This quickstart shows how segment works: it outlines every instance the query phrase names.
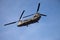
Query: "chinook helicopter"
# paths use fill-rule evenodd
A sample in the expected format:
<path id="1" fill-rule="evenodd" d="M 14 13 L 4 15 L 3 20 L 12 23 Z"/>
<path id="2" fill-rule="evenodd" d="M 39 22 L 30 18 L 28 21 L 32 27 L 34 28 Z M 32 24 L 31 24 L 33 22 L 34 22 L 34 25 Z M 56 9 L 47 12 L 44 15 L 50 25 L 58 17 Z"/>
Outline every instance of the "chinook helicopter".
<path id="1" fill-rule="evenodd" d="M 18 27 L 27 26 L 30 24 L 32 24 L 38 22 L 40 20 L 41 16 L 45 16 L 47 15 L 38 13 L 40 7 L 40 3 L 38 3 L 38 7 L 36 12 L 37 13 L 26 16 L 23 17 L 24 18 L 34 15 L 33 17 L 28 19 L 22 20 L 21 19 L 23 15 L 25 11 L 24 9 L 18 21 L 17 21 L 6 24 L 3 25 L 5 26 L 16 23 L 17 22 L 18 22 L 18 26 L 17 24 Z"/>

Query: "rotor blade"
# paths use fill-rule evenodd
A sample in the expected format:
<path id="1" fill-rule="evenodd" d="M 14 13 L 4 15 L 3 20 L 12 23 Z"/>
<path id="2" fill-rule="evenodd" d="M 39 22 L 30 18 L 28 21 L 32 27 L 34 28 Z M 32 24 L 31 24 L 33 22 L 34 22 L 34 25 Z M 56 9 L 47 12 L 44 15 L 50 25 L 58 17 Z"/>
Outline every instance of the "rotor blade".
<path id="1" fill-rule="evenodd" d="M 43 16 L 47 16 L 48 15 L 42 14 L 39 15 Z"/>
<path id="2" fill-rule="evenodd" d="M 37 13 L 39 11 L 40 3 L 38 4 Z"/>
<path id="3" fill-rule="evenodd" d="M 20 20 L 21 19 L 23 14 L 25 11 L 24 9 L 19 19 Z"/>
<path id="4" fill-rule="evenodd" d="M 32 14 L 30 15 L 22 17 L 25 18 L 33 15 L 35 14 Z"/>
<path id="5" fill-rule="evenodd" d="M 13 22 L 7 24 L 4 24 L 4 26 L 5 26 L 16 23 L 17 21 Z"/>

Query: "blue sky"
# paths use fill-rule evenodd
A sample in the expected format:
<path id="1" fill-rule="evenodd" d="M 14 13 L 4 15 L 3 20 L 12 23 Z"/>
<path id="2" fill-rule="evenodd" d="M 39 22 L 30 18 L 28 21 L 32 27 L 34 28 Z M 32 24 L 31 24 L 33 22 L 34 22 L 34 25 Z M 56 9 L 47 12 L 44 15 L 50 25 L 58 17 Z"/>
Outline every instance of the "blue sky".
<path id="1" fill-rule="evenodd" d="M 60 40 L 60 0 L 0 0 L 0 40 Z M 37 5 L 40 1 L 41 4 L 39 12 L 43 14 L 46 14 L 48 16 L 46 17 L 42 17 L 39 21 L 39 23 L 32 24 L 27 27 L 25 26 L 21 27 L 17 27 L 17 23 L 15 24 L 10 25 L 6 26 L 2 26 L 6 23 L 7 23 L 15 21 L 19 19 L 19 17 L 24 9 L 25 10 L 26 10 L 23 16 L 24 16 L 35 13 L 37 8 Z M 22 20 L 23 20 L 23 19 L 22 18 Z"/>

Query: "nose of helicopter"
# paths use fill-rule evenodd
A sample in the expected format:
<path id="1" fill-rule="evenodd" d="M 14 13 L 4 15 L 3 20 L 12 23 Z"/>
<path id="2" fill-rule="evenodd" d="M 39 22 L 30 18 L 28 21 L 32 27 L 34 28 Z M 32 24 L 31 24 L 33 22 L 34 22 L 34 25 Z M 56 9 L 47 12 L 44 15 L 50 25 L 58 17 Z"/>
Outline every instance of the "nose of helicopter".
<path id="1" fill-rule="evenodd" d="M 18 26 L 20 26 L 22 23 L 22 21 L 19 21 L 17 25 Z"/>

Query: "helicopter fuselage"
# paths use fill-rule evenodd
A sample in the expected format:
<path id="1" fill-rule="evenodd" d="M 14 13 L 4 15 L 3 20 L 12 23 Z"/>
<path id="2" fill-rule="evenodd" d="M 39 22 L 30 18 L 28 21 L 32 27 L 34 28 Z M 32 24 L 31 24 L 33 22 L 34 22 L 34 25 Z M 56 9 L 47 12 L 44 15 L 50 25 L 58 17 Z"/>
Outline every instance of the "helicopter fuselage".
<path id="1" fill-rule="evenodd" d="M 22 20 L 19 21 L 17 26 L 20 27 L 24 26 L 28 26 L 30 24 L 38 22 L 38 21 L 41 17 L 39 13 L 36 13 L 32 18 L 28 19 L 22 21 Z"/>

